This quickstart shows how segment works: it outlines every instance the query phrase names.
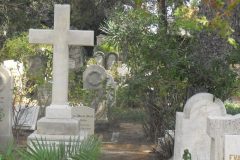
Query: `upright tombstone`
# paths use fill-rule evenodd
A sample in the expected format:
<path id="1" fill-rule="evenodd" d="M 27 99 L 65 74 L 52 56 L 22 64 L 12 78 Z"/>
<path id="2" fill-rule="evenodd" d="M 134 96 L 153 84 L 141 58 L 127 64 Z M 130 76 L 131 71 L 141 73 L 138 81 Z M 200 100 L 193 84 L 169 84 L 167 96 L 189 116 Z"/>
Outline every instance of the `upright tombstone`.
<path id="1" fill-rule="evenodd" d="M 39 114 L 40 106 L 30 106 L 28 107 L 19 105 L 15 107 L 14 122 L 13 127 L 18 128 L 16 129 L 29 130 L 35 130 Z"/>
<path id="2" fill-rule="evenodd" d="M 174 160 L 181 160 L 185 149 L 188 149 L 192 156 L 192 160 L 210 160 L 210 138 L 207 134 L 207 117 L 211 115 L 222 116 L 226 115 L 226 111 L 224 105 L 220 99 L 215 98 L 212 94 L 206 93 L 198 93 L 190 98 L 185 104 L 183 113 L 181 112 L 177 112 L 176 117 L 175 139 L 174 152 Z"/>
<path id="3" fill-rule="evenodd" d="M 113 94 L 109 92 L 110 90 L 110 88 L 107 92 L 106 91 L 107 95 L 105 95 L 104 89 L 107 89 L 103 87 L 110 87 L 115 88 L 116 86 L 113 79 L 106 71 L 102 66 L 96 65 L 91 65 L 84 71 L 83 76 L 83 87 L 86 89 L 94 90 L 98 93 L 97 94 L 96 98 L 93 99 L 91 106 L 93 108 L 97 111 L 96 112 L 95 116 L 97 121 L 101 123 L 107 123 L 108 121 L 107 112 L 108 114 L 108 108 L 109 102 L 113 101 L 112 95 Z M 105 96 L 107 96 L 107 100 L 105 100 Z"/>
<path id="4" fill-rule="evenodd" d="M 80 120 L 80 131 L 82 135 L 93 135 L 94 133 L 94 124 L 95 114 L 95 110 L 92 108 L 84 106 L 76 106 L 78 107 L 73 107 L 73 117 L 79 120 Z"/>
<path id="5" fill-rule="evenodd" d="M 69 51 L 69 68 L 74 70 L 79 71 L 84 64 L 84 62 L 86 58 L 86 51 L 84 47 L 78 46 L 70 46 Z"/>
<path id="6" fill-rule="evenodd" d="M 109 70 L 112 68 L 113 64 L 117 62 L 118 60 L 118 55 L 115 53 L 111 52 L 107 54 L 106 57 L 106 69 Z"/>
<path id="7" fill-rule="evenodd" d="M 0 150 L 5 150 L 7 146 L 8 142 L 12 141 L 13 140 L 12 129 L 12 95 L 13 91 L 12 80 L 10 72 L 2 66 L 0 66 L 0 112 L 2 112 L 1 116 L 0 125 Z"/>
<path id="8" fill-rule="evenodd" d="M 236 160 L 240 159 L 240 114 L 233 116 L 227 115 L 229 116 L 210 116 L 208 117 L 207 128 L 207 132 L 208 134 L 211 138 L 211 159 L 209 160 Z"/>
<path id="9" fill-rule="evenodd" d="M 92 46 L 94 45 L 94 32 L 92 31 L 70 30 L 70 5 L 61 5 L 57 4 L 54 8 L 54 30 L 40 30 L 30 29 L 29 34 L 29 39 L 30 43 L 43 43 L 52 44 L 54 49 L 53 54 L 53 73 L 52 96 L 52 100 L 51 105 L 46 108 L 46 116 L 41 119 L 37 122 L 37 131 L 28 137 L 28 140 L 44 139 L 50 143 L 58 142 L 62 140 L 67 141 L 72 137 L 78 137 L 83 138 L 80 134 L 79 124 L 79 120 L 73 118 L 72 113 L 72 108 L 68 104 L 68 83 L 69 61 L 69 45 Z"/>
<path id="10" fill-rule="evenodd" d="M 105 54 L 103 52 L 99 51 L 98 51 L 94 53 L 94 56 L 93 54 L 95 61 L 96 59 L 97 65 L 104 66 L 105 60 Z"/>

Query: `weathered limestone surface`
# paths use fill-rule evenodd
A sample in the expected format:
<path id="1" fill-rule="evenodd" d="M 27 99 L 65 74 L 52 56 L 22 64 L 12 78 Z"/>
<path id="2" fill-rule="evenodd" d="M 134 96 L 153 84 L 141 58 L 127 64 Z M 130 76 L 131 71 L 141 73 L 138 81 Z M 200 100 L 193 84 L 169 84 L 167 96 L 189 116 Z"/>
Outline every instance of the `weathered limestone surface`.
<path id="1" fill-rule="evenodd" d="M 240 135 L 240 114 L 233 116 L 227 115 L 229 116 L 210 116 L 208 117 L 207 128 L 207 132 L 208 134 L 211 138 L 211 160 L 224 160 L 225 152 L 224 148 L 227 149 L 225 146 L 226 146 L 225 141 L 226 135 L 227 137 L 228 142 L 228 146 L 230 146 L 230 144 L 231 140 L 234 136 L 232 137 L 229 135 Z M 240 152 L 237 154 L 240 155 Z M 239 141 L 238 144 L 240 144 Z M 240 148 L 240 146 L 237 147 Z"/>
<path id="2" fill-rule="evenodd" d="M 78 119 L 80 122 L 79 126 L 80 128 L 80 132 L 84 134 L 85 135 L 93 135 L 94 133 L 95 111 L 94 109 L 89 107 L 83 106 L 76 106 L 78 107 L 73 107 L 72 111 L 73 111 L 72 113 L 74 118 Z"/>
<path id="3" fill-rule="evenodd" d="M 0 129 L 0 150 L 5 150 L 7 146 L 8 143 L 13 140 L 12 129 L 12 87 L 12 78 L 10 72 L 2 66 L 0 66 L 0 108 L 1 112 Z"/>
<path id="4" fill-rule="evenodd" d="M 217 115 L 222 116 L 226 115 L 226 111 L 224 105 L 220 99 L 214 98 L 213 94 L 205 93 L 198 93 L 190 98 L 185 104 L 183 113 L 181 112 L 177 112 L 176 117 L 176 123 L 174 153 L 174 160 L 181 160 L 185 149 L 188 149 L 192 155 L 192 160 L 210 160 L 210 137 L 208 136 L 206 131 L 207 127 L 207 117 L 210 115 Z"/>

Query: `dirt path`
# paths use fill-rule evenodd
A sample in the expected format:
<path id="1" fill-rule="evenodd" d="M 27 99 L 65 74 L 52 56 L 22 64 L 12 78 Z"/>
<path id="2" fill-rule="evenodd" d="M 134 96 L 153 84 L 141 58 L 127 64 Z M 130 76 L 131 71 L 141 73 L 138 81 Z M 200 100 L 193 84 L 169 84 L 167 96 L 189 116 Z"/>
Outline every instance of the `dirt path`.
<path id="1" fill-rule="evenodd" d="M 109 129 L 108 131 L 104 131 L 97 133 L 103 139 L 102 152 L 102 156 L 100 160 L 155 160 L 154 155 L 151 151 L 154 146 L 153 144 L 150 144 L 144 136 L 142 127 L 140 124 L 126 123 L 121 123 L 118 129 Z M 114 131 L 115 135 L 112 140 L 112 134 Z M 111 142 L 115 140 L 117 140 L 115 142 Z"/>

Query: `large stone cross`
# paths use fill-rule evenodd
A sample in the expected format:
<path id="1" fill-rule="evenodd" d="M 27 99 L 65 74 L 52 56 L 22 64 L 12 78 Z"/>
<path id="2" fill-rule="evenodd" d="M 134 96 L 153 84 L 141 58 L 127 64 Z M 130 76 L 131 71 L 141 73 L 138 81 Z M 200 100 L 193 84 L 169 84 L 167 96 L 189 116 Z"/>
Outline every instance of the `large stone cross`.
<path id="1" fill-rule="evenodd" d="M 29 42 L 32 43 L 48 44 L 52 44 L 54 49 L 53 52 L 53 74 L 52 97 L 52 102 L 50 108 L 48 107 L 46 111 L 46 118 L 71 118 L 70 109 L 66 114 L 65 109 L 70 108 L 68 105 L 68 74 L 69 66 L 68 68 L 69 58 L 69 45 L 94 46 L 94 31 L 70 30 L 70 5 L 58 5 L 60 4 L 54 6 L 54 30 L 30 29 L 29 32 Z M 58 109 L 60 109 L 59 112 L 54 112 Z"/>

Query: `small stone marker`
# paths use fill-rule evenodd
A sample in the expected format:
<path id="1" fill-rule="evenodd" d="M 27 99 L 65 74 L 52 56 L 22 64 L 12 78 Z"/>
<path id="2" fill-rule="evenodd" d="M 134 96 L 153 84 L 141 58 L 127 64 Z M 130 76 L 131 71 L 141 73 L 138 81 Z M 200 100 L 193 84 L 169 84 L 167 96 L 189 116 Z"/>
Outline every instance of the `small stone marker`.
<path id="1" fill-rule="evenodd" d="M 217 115 L 222 116 L 226 115 L 226 111 L 224 105 L 220 99 L 214 98 L 213 94 L 205 93 L 198 93 L 190 98 L 185 104 L 183 113 L 181 112 L 177 112 L 176 117 L 175 143 L 174 148 L 174 160 L 181 160 L 185 149 L 188 149 L 192 156 L 192 160 L 210 160 L 210 138 L 207 134 L 206 129 L 207 131 L 207 117 L 210 115 Z"/>
<path id="2" fill-rule="evenodd" d="M 108 53 L 106 57 L 106 67 L 108 70 L 112 68 L 113 64 L 117 62 L 118 60 L 118 55 L 116 53 L 110 52 L 112 53 Z"/>
<path id="3" fill-rule="evenodd" d="M 105 60 L 105 54 L 103 52 L 99 51 L 98 51 L 94 53 L 94 59 L 96 60 L 97 64 L 97 65 L 104 66 Z"/>
<path id="4" fill-rule="evenodd" d="M 240 114 L 233 116 L 210 116 L 208 117 L 207 128 L 207 132 L 208 134 L 211 138 L 211 160 L 229 160 L 230 156 L 231 155 L 235 155 L 231 156 L 231 160 L 235 157 L 236 159 L 240 158 Z"/>
<path id="5" fill-rule="evenodd" d="M 73 117 L 80 120 L 80 132 L 84 133 L 82 134 L 93 135 L 94 133 L 94 124 L 95 114 L 95 110 L 92 108 L 84 106 L 79 106 L 77 107 L 73 107 L 72 110 Z"/>
<path id="6" fill-rule="evenodd" d="M 12 80 L 10 72 L 2 66 L 0 66 L 0 109 L 3 113 L 2 117 L 3 116 L 0 121 L 0 150 L 5 150 L 7 146 L 8 143 L 13 140 L 12 129 Z"/>
<path id="7" fill-rule="evenodd" d="M 99 89 L 103 88 L 103 84 L 107 77 L 107 75 L 106 70 L 102 67 L 98 65 L 91 65 L 84 71 L 83 76 L 83 88 L 88 89 Z"/>

